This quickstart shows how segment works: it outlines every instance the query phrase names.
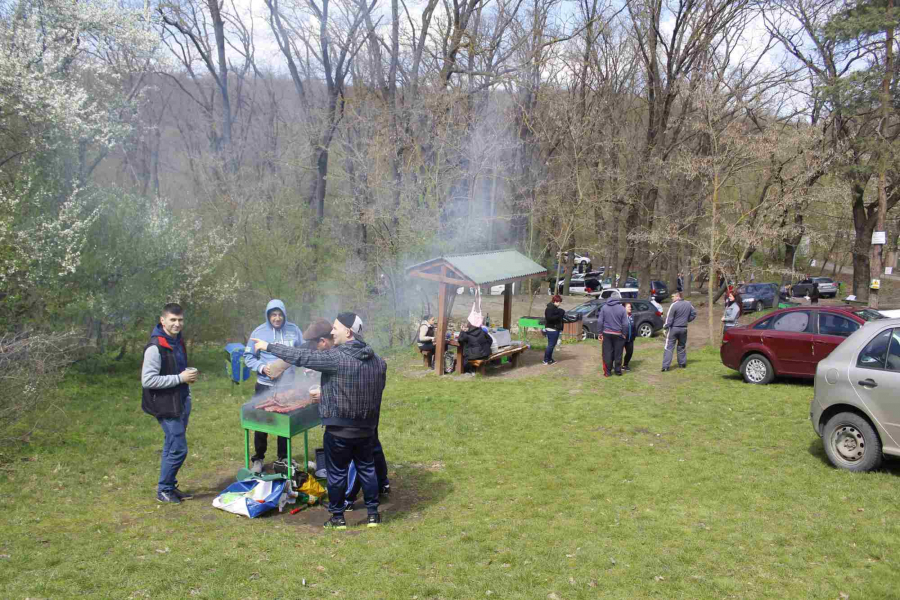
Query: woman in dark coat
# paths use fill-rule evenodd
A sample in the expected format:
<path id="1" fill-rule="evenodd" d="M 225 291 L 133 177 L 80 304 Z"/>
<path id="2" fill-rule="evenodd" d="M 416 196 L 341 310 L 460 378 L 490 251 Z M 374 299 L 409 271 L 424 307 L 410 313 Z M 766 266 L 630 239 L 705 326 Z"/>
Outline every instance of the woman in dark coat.
<path id="1" fill-rule="evenodd" d="M 818 304 L 820 296 L 818 283 L 814 282 L 810 294 L 810 300 L 811 304 Z"/>
<path id="2" fill-rule="evenodd" d="M 482 328 L 467 322 L 468 330 L 460 332 L 458 340 L 463 346 L 463 361 L 464 371 L 468 361 L 481 359 L 489 357 L 491 353 L 492 338 Z"/>
<path id="3" fill-rule="evenodd" d="M 563 328 L 563 319 L 566 312 L 559 307 L 563 299 L 558 295 L 554 295 L 545 310 L 545 330 L 547 338 L 547 345 L 543 362 L 544 365 L 551 365 L 556 362 L 553 358 L 553 352 L 558 342 L 560 334 Z"/>

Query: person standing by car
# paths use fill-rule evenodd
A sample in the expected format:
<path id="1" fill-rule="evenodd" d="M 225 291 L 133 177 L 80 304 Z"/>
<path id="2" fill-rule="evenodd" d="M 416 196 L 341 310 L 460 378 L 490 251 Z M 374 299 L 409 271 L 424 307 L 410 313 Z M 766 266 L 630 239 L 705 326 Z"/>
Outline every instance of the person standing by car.
<path id="1" fill-rule="evenodd" d="M 683 273 L 679 272 L 677 277 L 676 284 L 676 291 L 679 292 L 683 292 Z"/>
<path id="2" fill-rule="evenodd" d="M 626 372 L 630 372 L 629 364 L 633 354 L 636 333 L 634 319 L 632 315 L 633 308 L 631 303 L 626 303 L 625 306 L 627 318 L 625 334 L 624 355 L 622 366 L 622 370 Z"/>
<path id="3" fill-rule="evenodd" d="M 560 333 L 563 329 L 563 319 L 565 315 L 565 311 L 559 307 L 563 299 L 558 295 L 554 295 L 545 310 L 545 329 L 547 340 L 547 346 L 542 364 L 547 365 L 551 365 L 556 362 L 553 358 L 553 353 L 559 339 Z"/>
<path id="4" fill-rule="evenodd" d="M 148 343 L 145 347 L 141 373 L 142 391 L 142 410 L 156 418 L 164 433 L 164 441 L 157 492 L 158 502 L 177 504 L 194 496 L 178 489 L 177 474 L 187 456 L 188 451 L 186 434 L 191 408 L 190 385 L 197 380 L 198 369 L 188 367 L 188 358 L 182 335 L 184 321 L 183 308 L 174 302 L 165 305 Z"/>
<path id="5" fill-rule="evenodd" d="M 742 313 L 743 301 L 739 293 L 731 291 L 728 295 L 726 302 L 724 314 L 722 318 L 723 326 L 723 332 L 737 325 L 738 320 Z"/>
<path id="6" fill-rule="evenodd" d="M 686 368 L 687 364 L 686 346 L 688 323 L 696 318 L 696 310 L 689 301 L 684 300 L 681 293 L 677 292 L 674 296 L 675 301 L 670 306 L 664 327 L 667 332 L 663 361 L 661 372 L 669 371 L 677 344 L 677 353 L 678 363 L 681 368 Z"/>
<path id="7" fill-rule="evenodd" d="M 597 330 L 600 334 L 600 340 L 602 344 L 602 354 L 604 377 L 609 377 L 614 373 L 618 376 L 622 376 L 621 362 L 625 341 L 625 332 L 627 325 L 627 312 L 618 298 L 611 298 L 601 308 L 598 318 Z"/>
<path id="8" fill-rule="evenodd" d="M 818 305 L 820 296 L 818 284 L 817 282 L 813 282 L 812 287 L 810 293 L 810 303 L 814 305 Z"/>

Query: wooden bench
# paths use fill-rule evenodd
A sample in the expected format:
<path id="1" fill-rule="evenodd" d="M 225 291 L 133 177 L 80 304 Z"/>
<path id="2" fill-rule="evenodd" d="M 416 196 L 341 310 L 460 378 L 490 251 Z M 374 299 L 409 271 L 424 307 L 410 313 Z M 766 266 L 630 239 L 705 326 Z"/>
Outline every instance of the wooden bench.
<path id="1" fill-rule="evenodd" d="M 431 361 L 434 353 L 434 349 L 428 350 L 422 349 L 417 347 L 418 351 L 422 354 L 423 358 L 423 363 L 425 368 L 431 368 Z"/>
<path id="2" fill-rule="evenodd" d="M 517 367 L 519 355 L 524 352 L 527 348 L 526 346 L 512 346 L 499 351 L 484 359 L 473 360 L 467 361 L 467 364 L 476 368 L 479 374 L 484 375 L 488 364 L 492 362 L 499 361 L 505 357 L 509 357 L 509 361 L 513 368 Z"/>

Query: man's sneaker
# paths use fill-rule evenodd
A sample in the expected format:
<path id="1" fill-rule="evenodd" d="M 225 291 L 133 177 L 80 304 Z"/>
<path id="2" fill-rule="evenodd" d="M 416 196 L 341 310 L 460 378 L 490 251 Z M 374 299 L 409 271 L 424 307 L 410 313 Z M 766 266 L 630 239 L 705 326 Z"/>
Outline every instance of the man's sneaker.
<path id="1" fill-rule="evenodd" d="M 192 499 L 194 497 L 192 493 L 185 492 L 176 487 L 172 490 L 172 494 L 178 498 L 178 499 L 183 501 Z"/>
<path id="2" fill-rule="evenodd" d="M 367 518 L 367 527 L 372 528 L 379 527 L 381 523 L 381 513 L 370 513 Z"/>
<path id="3" fill-rule="evenodd" d="M 262 474 L 264 467 L 263 460 L 259 459 L 255 459 L 257 460 L 253 460 L 250 470 L 252 474 L 258 475 Z"/>
<path id="4" fill-rule="evenodd" d="M 626 366 L 623 366 L 622 368 L 624 372 L 629 372 L 631 371 L 630 367 Z"/>
<path id="5" fill-rule="evenodd" d="M 380 488 L 379 493 L 381 495 L 389 495 L 391 491 L 391 488 L 389 483 L 386 484 Z"/>
<path id="6" fill-rule="evenodd" d="M 162 503 L 167 503 L 180 504 L 181 500 L 171 491 L 158 491 L 157 496 L 157 500 Z"/>
<path id="7" fill-rule="evenodd" d="M 344 512 L 349 512 L 354 510 L 355 508 L 355 504 L 354 502 L 349 500 L 345 500 L 344 505 Z"/>
<path id="8" fill-rule="evenodd" d="M 551 364 L 551 363 L 545 360 L 541 362 L 543 363 L 542 364 L 546 366 L 547 365 Z"/>
<path id="9" fill-rule="evenodd" d="M 547 363 L 550 365 L 556 364 L 558 362 L 554 359 L 552 359 Z"/>
<path id="10" fill-rule="evenodd" d="M 327 529 L 342 530 L 346 530 L 347 526 L 345 518 L 341 515 L 333 515 L 329 520 L 324 523 L 324 527 Z"/>

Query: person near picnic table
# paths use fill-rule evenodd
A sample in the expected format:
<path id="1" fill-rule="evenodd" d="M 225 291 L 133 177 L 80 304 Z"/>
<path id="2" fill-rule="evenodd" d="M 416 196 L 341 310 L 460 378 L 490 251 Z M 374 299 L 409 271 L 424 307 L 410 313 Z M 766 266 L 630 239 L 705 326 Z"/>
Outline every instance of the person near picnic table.
<path id="1" fill-rule="evenodd" d="M 265 340 L 253 339 L 256 351 L 267 351 L 289 363 L 322 372 L 319 411 L 325 430 L 323 438 L 329 502 L 328 509 L 333 516 L 323 525 L 327 528 L 343 530 L 347 527 L 344 515 L 349 466 L 353 461 L 360 479 L 367 511 L 367 527 L 376 527 L 380 525 L 378 482 L 375 469 L 374 450 L 383 392 L 385 386 L 387 365 L 362 338 L 362 320 L 354 312 L 343 312 L 338 315 L 331 328 L 335 347 L 330 350 L 322 351 L 269 343 Z"/>
<path id="2" fill-rule="evenodd" d="M 265 312 L 266 321 L 254 329 L 249 338 L 262 339 L 270 343 L 278 343 L 297 348 L 305 342 L 299 326 L 287 320 L 285 305 L 280 299 L 273 299 L 268 302 Z M 291 384 L 294 377 L 294 368 L 290 367 L 275 379 L 270 376 L 270 367 L 278 358 L 268 352 L 255 352 L 249 341 L 243 355 L 245 365 L 258 374 L 255 389 L 255 394 L 265 394 L 279 386 Z M 267 449 L 268 433 L 259 431 L 254 431 L 254 454 L 251 458 L 251 472 L 258 474 L 262 473 Z M 287 438 L 277 436 L 277 458 L 272 467 L 278 472 L 287 472 Z M 299 466 L 295 463 L 294 468 L 298 470 Z"/>
<path id="3" fill-rule="evenodd" d="M 627 324 L 627 311 L 618 298 L 611 298 L 601 308 L 598 318 L 597 330 L 601 333 L 599 338 L 602 345 L 602 357 L 604 377 L 610 377 L 614 372 L 618 377 L 623 374 L 621 364 L 625 341 L 625 335 Z"/>
<path id="4" fill-rule="evenodd" d="M 458 340 L 459 344 L 463 346 L 463 354 L 462 358 L 464 371 L 466 370 L 468 361 L 488 358 L 491 354 L 492 339 L 484 329 L 467 321 L 467 330 L 459 333 Z"/>
<path id="5" fill-rule="evenodd" d="M 302 347 L 312 350 L 327 351 L 334 348 L 334 339 L 332 333 L 332 324 L 326 320 L 319 319 L 308 326 L 303 334 L 306 341 Z M 373 449 L 373 455 L 377 480 L 380 495 L 390 494 L 390 482 L 388 478 L 388 469 L 382 445 L 378 437 L 378 428 L 376 424 L 375 433 L 375 445 Z M 345 501 L 345 512 L 355 510 L 355 501 L 362 487 L 362 481 L 360 477 L 354 477 L 352 485 L 348 483 L 348 488 Z M 321 401 L 321 388 L 317 391 L 311 390 L 310 396 L 317 401 Z"/>
<path id="6" fill-rule="evenodd" d="M 430 314 L 426 314 L 422 317 L 422 321 L 419 326 L 417 336 L 417 344 L 420 351 L 424 353 L 431 353 L 431 367 L 433 367 L 435 344 L 435 318 Z"/>
<path id="7" fill-rule="evenodd" d="M 191 408 L 190 384 L 197 382 L 198 370 L 188 367 L 188 358 L 182 335 L 184 316 L 182 307 L 175 303 L 169 303 L 164 306 L 160 317 L 144 350 L 141 375 L 142 389 L 142 410 L 156 418 L 164 433 L 164 442 L 161 457 L 160 475 L 157 490 L 157 501 L 164 503 L 178 504 L 193 497 L 190 493 L 178 489 L 177 474 L 187 456 L 188 451 L 186 434 Z"/>
<path id="8" fill-rule="evenodd" d="M 624 355 L 622 363 L 622 370 L 626 372 L 630 371 L 629 364 L 633 355 L 636 333 L 634 319 L 632 314 L 633 308 L 631 302 L 625 304 L 627 319 L 625 333 Z"/>
<path id="9" fill-rule="evenodd" d="M 565 311 L 559 307 L 562 301 L 561 296 L 557 294 L 552 297 L 545 310 L 545 330 L 547 338 L 547 346 L 542 364 L 547 365 L 551 365 L 557 362 L 553 358 L 553 352 L 558 343 L 559 337 L 563 327 L 563 319 L 565 315 Z"/>
<path id="10" fill-rule="evenodd" d="M 729 290 L 726 301 L 724 314 L 722 318 L 723 326 L 723 333 L 738 324 L 738 320 L 742 314 L 742 299 L 739 293 Z"/>

